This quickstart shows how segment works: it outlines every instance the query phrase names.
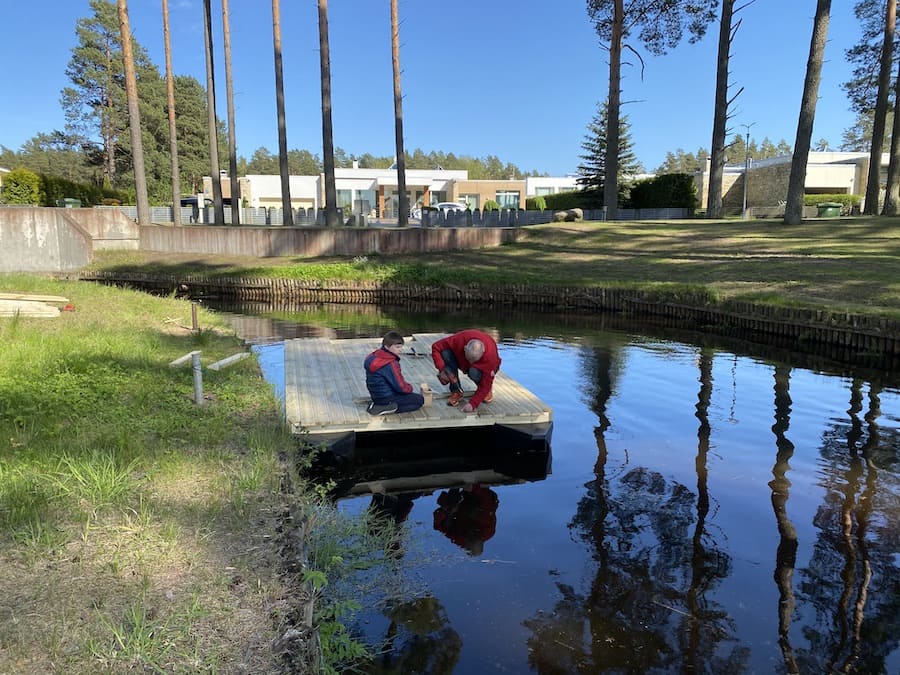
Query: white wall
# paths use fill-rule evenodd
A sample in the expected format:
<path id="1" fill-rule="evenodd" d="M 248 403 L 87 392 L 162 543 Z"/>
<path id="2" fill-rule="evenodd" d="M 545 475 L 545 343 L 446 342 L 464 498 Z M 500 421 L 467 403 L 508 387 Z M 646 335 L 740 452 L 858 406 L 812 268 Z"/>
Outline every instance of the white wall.
<path id="1" fill-rule="evenodd" d="M 281 208 L 281 179 L 279 175 L 248 175 L 242 179 L 242 197 L 248 201 L 250 208 L 271 207 Z M 319 186 L 320 176 L 296 176 L 292 175 L 289 179 L 292 207 L 297 208 L 319 208 Z"/>
<path id="2" fill-rule="evenodd" d="M 526 197 L 536 196 L 538 188 L 550 188 L 553 194 L 571 191 L 578 189 L 577 181 L 577 177 L 573 176 L 568 176 L 564 177 L 526 177 Z"/>

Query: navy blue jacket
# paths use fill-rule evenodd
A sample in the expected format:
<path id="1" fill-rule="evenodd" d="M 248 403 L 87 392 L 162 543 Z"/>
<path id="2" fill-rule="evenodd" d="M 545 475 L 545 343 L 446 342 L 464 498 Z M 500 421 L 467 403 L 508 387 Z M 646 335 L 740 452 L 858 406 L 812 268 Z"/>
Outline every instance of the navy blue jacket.
<path id="1" fill-rule="evenodd" d="M 413 392 L 413 387 L 403 378 L 399 362 L 400 358 L 383 347 L 374 351 L 366 357 L 364 363 L 366 374 L 366 385 L 372 399 L 377 403 L 383 403 L 394 400 L 396 396 Z"/>

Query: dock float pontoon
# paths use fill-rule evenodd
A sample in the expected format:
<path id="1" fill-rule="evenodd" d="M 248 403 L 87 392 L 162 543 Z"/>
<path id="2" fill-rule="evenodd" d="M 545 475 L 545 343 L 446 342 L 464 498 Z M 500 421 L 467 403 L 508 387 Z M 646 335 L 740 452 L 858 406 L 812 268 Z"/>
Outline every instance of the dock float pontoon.
<path id="1" fill-rule="evenodd" d="M 494 379 L 492 403 L 482 403 L 475 413 L 463 413 L 461 407 L 446 406 L 447 387 L 440 384 L 431 356 L 431 345 L 445 334 L 415 334 L 406 338 L 400 364 L 404 377 L 417 391 L 423 383 L 433 391 L 433 399 L 430 405 L 409 413 L 370 416 L 366 409 L 370 399 L 365 384 L 363 361 L 368 354 L 381 346 L 381 338 L 349 339 L 306 338 L 285 340 L 285 416 L 293 434 L 306 435 L 311 443 L 324 445 L 336 452 L 353 453 L 359 435 L 372 436 L 386 432 L 423 433 L 467 427 L 484 427 L 499 448 L 548 449 L 552 430 L 552 411 L 547 405 L 501 370 Z M 467 397 L 474 392 L 475 384 L 462 374 L 460 380 Z"/>

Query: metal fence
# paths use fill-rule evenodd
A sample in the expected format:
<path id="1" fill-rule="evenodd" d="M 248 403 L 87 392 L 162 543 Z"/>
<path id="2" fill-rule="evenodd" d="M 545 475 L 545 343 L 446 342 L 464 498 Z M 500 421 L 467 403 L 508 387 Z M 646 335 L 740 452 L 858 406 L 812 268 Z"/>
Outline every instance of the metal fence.
<path id="1" fill-rule="evenodd" d="M 465 210 L 461 211 L 424 211 L 420 219 L 409 217 L 409 225 L 425 227 L 511 227 L 554 222 L 557 211 L 549 210 L 532 210 L 502 209 L 494 211 Z M 692 210 L 681 208 L 659 208 L 655 209 L 618 209 L 616 220 L 666 220 L 692 218 Z M 240 212 L 240 224 L 254 226 L 284 226 L 284 211 L 280 208 L 259 208 L 241 207 Z M 397 225 L 397 217 L 344 216 L 343 209 L 338 209 L 340 222 L 349 225 L 358 225 L 374 227 L 389 227 Z M 321 227 L 325 225 L 325 209 L 295 209 L 293 213 L 293 226 Z M 192 207 L 181 207 L 181 222 L 185 224 L 210 224 L 214 218 L 214 210 L 211 206 L 200 209 Z M 151 221 L 155 223 L 173 223 L 172 207 L 163 206 L 150 208 Z M 595 209 L 582 211 L 584 220 L 602 221 L 607 219 L 606 209 Z M 137 219 L 137 206 L 99 207 L 100 208 L 118 208 L 133 221 Z M 224 225 L 230 225 L 232 220 L 230 207 L 224 207 Z"/>

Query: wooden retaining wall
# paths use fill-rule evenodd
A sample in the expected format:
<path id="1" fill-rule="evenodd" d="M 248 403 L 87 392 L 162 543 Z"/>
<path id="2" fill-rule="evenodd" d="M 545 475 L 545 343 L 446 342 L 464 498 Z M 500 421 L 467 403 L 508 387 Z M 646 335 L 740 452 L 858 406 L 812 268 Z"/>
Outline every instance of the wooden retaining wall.
<path id="1" fill-rule="evenodd" d="M 411 284 L 387 284 L 379 282 L 312 282 L 304 280 L 265 278 L 213 278 L 201 276 L 177 276 L 116 272 L 88 272 L 79 274 L 79 279 L 137 287 L 154 292 L 177 293 L 195 298 L 212 297 L 239 302 L 289 301 L 299 303 L 370 304 L 443 303 L 506 307 L 532 307 L 541 311 L 614 312 L 633 315 L 670 318 L 703 326 L 711 330 L 731 334 L 774 336 L 852 349 L 861 352 L 894 356 L 900 355 L 900 322 L 849 313 L 758 305 L 750 302 L 726 302 L 714 304 L 702 293 L 667 293 L 622 289 L 528 285 L 491 286 L 487 285 L 445 286 L 440 287 Z"/>

